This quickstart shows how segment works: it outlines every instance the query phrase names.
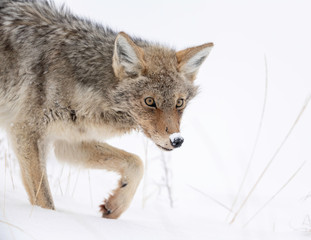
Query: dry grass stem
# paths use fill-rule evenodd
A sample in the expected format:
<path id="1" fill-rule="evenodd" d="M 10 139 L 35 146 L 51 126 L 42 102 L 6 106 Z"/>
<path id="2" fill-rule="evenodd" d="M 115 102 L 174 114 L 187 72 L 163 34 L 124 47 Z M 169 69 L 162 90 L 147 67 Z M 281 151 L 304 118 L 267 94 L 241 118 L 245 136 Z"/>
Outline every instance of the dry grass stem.
<path id="1" fill-rule="evenodd" d="M 171 185 L 169 181 L 169 171 L 166 161 L 165 156 L 163 152 L 161 152 L 161 158 L 163 165 L 165 176 L 165 186 L 168 192 L 169 199 L 170 203 L 170 207 L 173 208 L 174 203 L 173 201 Z"/>
<path id="2" fill-rule="evenodd" d="M 32 204 L 31 213 L 30 211 L 30 216 L 28 217 L 31 217 L 34 207 L 36 204 L 38 195 L 41 188 L 42 182 L 43 181 L 44 173 L 42 173 L 39 185 L 37 191 L 35 195 L 35 202 L 33 206 Z"/>
<path id="3" fill-rule="evenodd" d="M 143 189 L 143 191 L 142 198 L 143 196 L 142 203 L 143 208 L 144 208 L 148 198 L 151 196 L 147 195 L 147 176 L 149 164 L 148 153 L 148 139 L 145 140 L 144 149 L 145 150 L 144 153 L 145 157 L 144 172 Z"/>
<path id="4" fill-rule="evenodd" d="M 198 192 L 211 200 L 220 206 L 224 208 L 230 212 L 233 211 L 230 208 L 216 199 L 209 195 L 204 192 L 203 192 L 197 188 L 194 187 L 188 184 L 187 184 L 189 187 L 197 192 Z"/>
<path id="5" fill-rule="evenodd" d="M 88 174 L 89 186 L 89 190 L 91 205 L 92 208 L 93 206 L 93 201 L 92 194 L 91 179 L 90 172 L 88 169 Z"/>
<path id="6" fill-rule="evenodd" d="M 254 191 L 269 168 L 280 151 L 284 145 L 294 129 L 299 121 L 307 106 L 310 101 L 311 96 L 308 96 L 308 97 L 298 115 L 288 132 L 279 146 L 264 169 L 251 189 L 236 212 L 233 217 L 230 223 L 232 224 L 235 220 Z"/>
<path id="7" fill-rule="evenodd" d="M 78 171 L 75 183 L 73 189 L 71 196 L 73 197 L 76 189 L 77 184 L 79 179 L 81 167 L 80 169 L 79 167 Z"/>
<path id="8" fill-rule="evenodd" d="M 268 89 L 268 66 L 266 56 L 264 56 L 265 68 L 265 84 L 264 99 L 261 114 L 259 123 L 253 147 L 248 161 L 247 166 L 245 171 L 241 182 L 237 193 L 231 206 L 231 208 L 232 212 L 240 196 L 241 192 L 243 188 L 250 169 L 253 159 L 254 158 L 258 143 L 261 133 L 262 129 L 263 121 L 265 113 L 267 99 Z M 228 218 L 230 214 L 230 212 L 227 217 Z"/>
<path id="9" fill-rule="evenodd" d="M 62 190 L 61 183 L 60 184 L 60 179 L 58 179 L 58 184 L 60 191 L 62 197 L 64 194 Z"/>
<path id="10" fill-rule="evenodd" d="M 6 196 L 6 177 L 7 161 L 7 157 L 6 152 L 5 150 L 5 154 L 4 165 L 5 163 L 4 172 L 4 194 L 3 199 L 4 197 L 3 202 L 3 214 L 5 217 L 5 212 Z"/>
<path id="11" fill-rule="evenodd" d="M 17 229 L 23 233 L 27 235 L 33 239 L 36 240 L 38 240 L 32 236 L 32 235 L 25 231 L 21 228 L 15 225 L 5 221 L 1 220 L 0 219 L 0 223 L 2 223 L 14 228 Z"/>
<path id="12" fill-rule="evenodd" d="M 293 179 L 299 172 L 302 168 L 305 165 L 306 161 L 301 164 L 301 165 L 287 181 L 282 186 L 270 199 L 263 204 L 261 208 L 259 208 L 256 212 L 244 225 L 244 227 L 248 225 L 264 208 L 281 192 Z"/>
<path id="13" fill-rule="evenodd" d="M 69 169 L 69 173 L 67 179 L 67 183 L 65 192 L 66 196 L 69 192 L 70 185 L 71 179 L 71 170 L 72 170 L 70 165 Z"/>
<path id="14" fill-rule="evenodd" d="M 60 180 L 63 174 L 64 169 L 65 165 L 65 163 L 63 163 L 62 166 L 59 176 L 57 179 L 59 188 L 62 196 L 64 195 L 64 193 L 62 189 Z"/>
<path id="15" fill-rule="evenodd" d="M 9 164 L 9 169 L 11 181 L 13 190 L 15 190 L 14 177 L 13 179 L 12 165 L 11 166 L 12 162 L 13 161 L 11 161 L 11 164 Z M 10 160 L 13 160 L 11 158 L 9 154 L 9 157 L 8 157 Z"/>

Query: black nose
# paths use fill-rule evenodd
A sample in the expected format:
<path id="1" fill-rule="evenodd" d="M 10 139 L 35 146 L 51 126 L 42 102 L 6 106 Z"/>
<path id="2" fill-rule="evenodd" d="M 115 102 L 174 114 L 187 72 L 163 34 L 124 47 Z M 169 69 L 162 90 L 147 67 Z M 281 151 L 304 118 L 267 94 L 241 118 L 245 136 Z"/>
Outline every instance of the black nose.
<path id="1" fill-rule="evenodd" d="M 171 140 L 171 145 L 175 148 L 177 148 L 181 146 L 184 141 L 184 139 L 180 137 L 176 137 L 178 138 L 174 138 L 172 142 Z"/>

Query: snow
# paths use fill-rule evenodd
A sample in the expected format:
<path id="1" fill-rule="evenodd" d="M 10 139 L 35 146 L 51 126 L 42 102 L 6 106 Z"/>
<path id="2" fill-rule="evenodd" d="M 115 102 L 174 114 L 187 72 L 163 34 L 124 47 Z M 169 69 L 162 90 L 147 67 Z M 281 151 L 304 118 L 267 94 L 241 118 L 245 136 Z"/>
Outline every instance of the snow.
<path id="1" fill-rule="evenodd" d="M 311 34 L 309 30 L 311 19 L 309 1 L 239 1 L 213 1 L 209 0 L 187 1 L 142 1 L 138 0 L 126 1 L 118 0 L 108 2 L 67 0 L 66 4 L 75 12 L 131 34 L 155 41 L 166 43 L 180 49 L 213 41 L 215 45 L 199 72 L 196 82 L 200 87 L 200 93 L 188 106 L 183 117 L 181 132 L 186 140 L 182 147 L 169 153 L 161 152 L 141 134 L 136 133 L 109 140 L 112 145 L 140 155 L 145 163 L 145 175 L 130 208 L 117 220 L 101 219 L 98 206 L 115 186 L 118 176 L 104 171 L 77 169 L 58 163 L 52 155 L 48 164 L 48 175 L 57 211 L 43 209 L 29 205 L 20 179 L 18 165 L 9 152 L 5 136 L 1 142 L 0 161 L 0 239 L 34 240 L 77 239 L 165 239 L 169 240 L 208 239 L 252 240 L 261 239 L 299 240 L 310 239 L 311 231 L 311 180 L 310 147 L 311 125 L 311 107 L 309 103 L 287 140 L 281 145 L 297 117 L 306 99 L 311 94 Z M 274 157 L 272 163 L 240 212 L 233 224 L 229 224 L 233 214 L 229 212 L 236 196 L 252 152 L 263 106 L 265 87 L 265 55 L 267 60 L 268 72 L 267 102 L 260 136 L 246 180 L 233 211 L 237 210 L 270 160 Z M 288 181 L 287 185 L 269 203 L 265 205 Z M 265 206 L 248 224 L 244 226 L 261 207 Z M 304 161 L 306 162 L 300 171 L 289 181 Z"/>

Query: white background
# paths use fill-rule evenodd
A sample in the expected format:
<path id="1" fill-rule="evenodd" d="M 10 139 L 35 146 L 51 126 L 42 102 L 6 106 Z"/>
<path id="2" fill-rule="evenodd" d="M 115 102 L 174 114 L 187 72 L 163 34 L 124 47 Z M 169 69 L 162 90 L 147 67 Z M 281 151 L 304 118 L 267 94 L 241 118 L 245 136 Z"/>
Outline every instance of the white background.
<path id="1" fill-rule="evenodd" d="M 183 119 L 182 132 L 185 139 L 184 145 L 173 153 L 164 155 L 141 135 L 136 133 L 109 141 L 113 145 L 138 154 L 146 161 L 146 175 L 129 210 L 117 221 L 100 219 L 96 207 L 107 189 L 101 186 L 110 185 L 112 176 L 91 170 L 92 194 L 89 189 L 88 175 L 85 170 L 75 170 L 65 166 L 64 172 L 60 174 L 62 168 L 53 159 L 49 167 L 51 187 L 59 210 L 55 212 L 30 207 L 19 179 L 17 164 L 7 164 L 6 173 L 1 172 L 1 204 L 4 209 L 0 219 L 18 226 L 37 239 L 152 239 L 300 239 L 310 237 L 311 225 L 311 199 L 307 196 L 311 191 L 311 104 L 307 107 L 287 140 L 274 159 L 270 167 L 233 224 L 229 224 L 228 211 L 218 203 L 231 207 L 239 188 L 254 145 L 264 102 L 266 73 L 268 77 L 268 85 L 266 105 L 260 137 L 246 182 L 234 211 L 245 197 L 273 156 L 296 119 L 306 99 L 311 93 L 311 5 L 310 1 L 176 1 L 143 1 L 57 0 L 57 3 L 65 3 L 73 12 L 127 33 L 180 49 L 213 41 L 215 46 L 210 55 L 200 70 L 196 84 L 200 85 L 200 94 L 189 106 Z M 26 233 L 2 223 L 0 230 L 10 240 L 14 234 L 16 239 L 32 239 Z M 307 163 L 289 183 L 247 226 L 243 226 L 290 178 L 303 162 Z M 165 185 L 166 177 L 163 170 L 163 157 L 170 168 L 168 182 L 173 192 L 172 197 L 175 207 L 171 208 Z M 69 190 L 62 194 L 58 188 L 59 176 L 64 187 Z M 16 185 L 13 190 L 9 174 L 10 168 Z M 5 161 L 1 161 L 1 169 L 5 169 Z M 265 66 L 265 55 L 267 60 L 267 72 Z"/>

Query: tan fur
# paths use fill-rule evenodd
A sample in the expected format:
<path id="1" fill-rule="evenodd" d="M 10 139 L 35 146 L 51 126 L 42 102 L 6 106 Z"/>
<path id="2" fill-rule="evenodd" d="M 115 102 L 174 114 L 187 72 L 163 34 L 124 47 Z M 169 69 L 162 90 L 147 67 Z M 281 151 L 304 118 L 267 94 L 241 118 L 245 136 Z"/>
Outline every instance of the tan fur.
<path id="1" fill-rule="evenodd" d="M 19 162 L 24 185 L 31 203 L 49 209 L 55 209 L 49 186 L 46 170 L 46 155 L 50 147 L 54 146 L 56 156 L 59 160 L 89 168 L 117 171 L 121 176 L 119 185 L 112 196 L 101 206 L 103 217 L 117 218 L 128 208 L 143 174 L 143 165 L 138 156 L 110 146 L 103 142 L 109 138 L 127 133 L 133 130 L 142 130 L 156 145 L 165 150 L 171 150 L 182 145 L 181 137 L 172 140 L 170 136 L 180 131 L 180 123 L 183 111 L 189 101 L 196 95 L 197 87 L 193 83 L 196 73 L 212 47 L 211 43 L 177 52 L 172 49 L 136 38 L 132 38 L 123 32 L 117 33 L 109 29 L 94 24 L 56 7 L 49 1 L 27 0 L 2 2 L 0 8 L 0 124 L 7 132 Z M 154 99 L 154 106 L 148 106 L 145 101 L 148 97 Z M 185 104 L 181 107 L 177 107 L 177 103 L 181 98 Z"/>

